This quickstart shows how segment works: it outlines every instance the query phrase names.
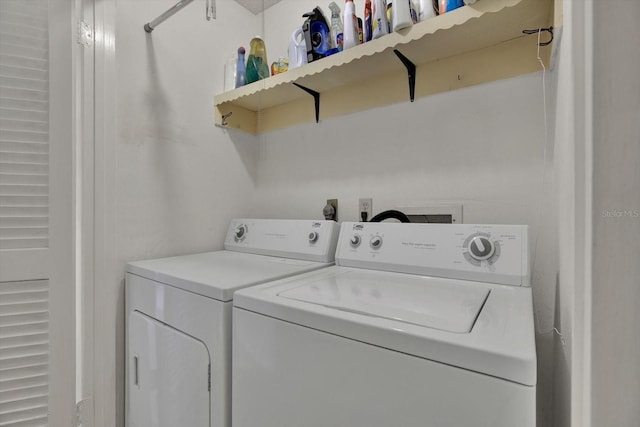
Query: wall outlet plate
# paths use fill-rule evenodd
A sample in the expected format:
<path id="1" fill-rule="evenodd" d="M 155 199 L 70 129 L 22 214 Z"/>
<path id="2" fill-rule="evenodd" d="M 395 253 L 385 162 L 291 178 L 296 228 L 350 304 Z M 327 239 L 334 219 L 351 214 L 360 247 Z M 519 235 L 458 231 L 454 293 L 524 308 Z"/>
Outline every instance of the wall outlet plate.
<path id="1" fill-rule="evenodd" d="M 327 199 L 326 203 L 329 205 L 333 206 L 335 213 L 333 220 L 338 221 L 338 199 Z"/>
<path id="2" fill-rule="evenodd" d="M 358 206 L 358 221 L 370 221 L 372 217 L 372 198 L 360 198 Z M 363 219 L 363 213 L 366 213 L 366 215 Z"/>
<path id="3" fill-rule="evenodd" d="M 409 206 L 397 207 L 396 209 L 406 214 L 409 218 L 411 222 L 422 223 L 442 223 L 463 224 L 463 205 L 460 203 L 436 203 L 432 204 L 428 203 L 420 206 Z"/>

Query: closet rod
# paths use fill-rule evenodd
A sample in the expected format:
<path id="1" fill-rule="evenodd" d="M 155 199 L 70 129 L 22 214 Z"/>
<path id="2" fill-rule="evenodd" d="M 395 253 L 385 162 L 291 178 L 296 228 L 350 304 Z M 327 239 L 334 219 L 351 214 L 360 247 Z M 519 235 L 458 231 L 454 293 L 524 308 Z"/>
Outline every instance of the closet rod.
<path id="1" fill-rule="evenodd" d="M 157 26 L 176 13 L 193 1 L 194 0 L 180 0 L 180 1 L 156 18 L 148 23 L 144 24 L 144 29 L 147 33 L 151 33 Z"/>

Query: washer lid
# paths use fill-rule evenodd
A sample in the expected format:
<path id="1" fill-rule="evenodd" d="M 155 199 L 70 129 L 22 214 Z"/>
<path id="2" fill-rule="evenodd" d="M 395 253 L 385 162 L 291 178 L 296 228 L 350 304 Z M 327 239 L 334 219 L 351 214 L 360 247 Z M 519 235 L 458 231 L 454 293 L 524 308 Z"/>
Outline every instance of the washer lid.
<path id="1" fill-rule="evenodd" d="M 331 277 L 325 277 L 298 287 L 278 293 L 280 297 L 316 304 L 344 311 L 394 320 L 455 333 L 469 333 L 473 326 L 490 292 L 488 288 L 481 286 L 472 287 L 454 283 L 445 283 L 441 281 L 434 281 L 425 286 L 424 281 L 417 277 L 404 277 L 400 280 L 393 280 L 369 277 L 365 279 L 348 273 Z"/>
<path id="2" fill-rule="evenodd" d="M 234 294 L 234 310 L 240 309 L 349 339 L 530 386 L 536 386 L 537 368 L 531 288 L 406 274 L 349 267 L 335 266 L 240 290 Z M 463 289 L 470 297 L 456 294 Z M 464 298 L 462 302 L 453 301 L 458 297 Z M 467 332 L 451 332 L 460 329 Z"/>

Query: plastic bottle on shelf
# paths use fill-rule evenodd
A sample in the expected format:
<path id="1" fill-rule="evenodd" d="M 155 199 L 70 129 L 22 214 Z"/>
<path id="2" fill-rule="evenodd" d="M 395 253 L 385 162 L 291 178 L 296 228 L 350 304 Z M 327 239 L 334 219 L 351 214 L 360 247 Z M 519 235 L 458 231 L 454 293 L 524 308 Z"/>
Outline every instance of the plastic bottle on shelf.
<path id="1" fill-rule="evenodd" d="M 417 4 L 417 0 L 410 0 L 410 12 L 413 24 L 415 24 L 419 22 L 418 11 L 419 9 Z"/>
<path id="2" fill-rule="evenodd" d="M 409 26 L 413 25 L 413 20 L 411 16 L 411 12 L 410 0 L 395 0 L 393 5 L 392 14 L 393 30 L 398 31 Z"/>
<path id="3" fill-rule="evenodd" d="M 246 77 L 247 83 L 252 83 L 259 80 L 264 79 L 270 76 L 270 74 L 265 45 L 263 40 L 258 35 L 250 41 L 250 53 L 247 61 L 246 70 Z"/>
<path id="4" fill-rule="evenodd" d="M 436 16 L 435 10 L 433 6 L 433 0 L 420 0 L 419 5 L 419 22 L 425 21 L 425 20 Z"/>
<path id="5" fill-rule="evenodd" d="M 243 86 L 247 83 L 246 80 L 245 54 L 245 48 L 241 46 L 237 51 L 238 56 L 237 59 L 237 64 L 235 86 L 237 88 Z"/>
<path id="6" fill-rule="evenodd" d="M 335 2 L 331 2 L 329 5 L 332 14 L 331 17 L 331 29 L 330 27 L 332 46 L 334 48 L 338 48 L 339 52 L 343 50 L 343 25 L 342 20 L 340 14 L 341 11 L 339 7 Z"/>
<path id="7" fill-rule="evenodd" d="M 388 24 L 386 10 L 386 5 L 384 0 L 373 0 L 372 5 L 372 38 L 376 39 L 388 33 Z"/>
<path id="8" fill-rule="evenodd" d="M 371 41 L 373 37 L 372 18 L 372 5 L 371 0 L 365 0 L 364 15 L 364 41 L 366 42 Z"/>
<path id="9" fill-rule="evenodd" d="M 439 14 L 445 14 L 443 13 L 449 12 L 465 5 L 464 1 L 462 0 L 439 0 Z"/>
<path id="10" fill-rule="evenodd" d="M 359 40 L 357 18 L 355 12 L 355 6 L 353 0 L 346 0 L 345 4 L 344 15 L 344 35 L 343 42 L 344 50 L 355 46 L 359 44 Z"/>

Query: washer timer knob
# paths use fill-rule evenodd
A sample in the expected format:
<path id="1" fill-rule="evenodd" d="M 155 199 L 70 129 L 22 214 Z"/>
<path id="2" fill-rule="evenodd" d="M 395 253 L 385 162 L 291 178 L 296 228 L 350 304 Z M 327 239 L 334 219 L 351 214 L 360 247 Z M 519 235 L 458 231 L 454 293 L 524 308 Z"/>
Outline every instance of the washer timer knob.
<path id="1" fill-rule="evenodd" d="M 480 261 L 488 260 L 494 255 L 495 251 L 495 246 L 493 242 L 486 237 L 482 236 L 475 236 L 471 241 L 469 245 L 469 253 L 473 259 Z"/>
<path id="2" fill-rule="evenodd" d="M 318 239 L 318 233 L 315 231 L 313 231 L 308 234 L 308 239 L 309 243 L 315 243 Z"/>
<path id="3" fill-rule="evenodd" d="M 373 236 L 370 240 L 370 247 L 373 249 L 379 249 L 381 246 L 383 242 L 383 240 L 381 236 L 377 235 L 375 236 Z"/>
<path id="4" fill-rule="evenodd" d="M 350 242 L 350 246 L 354 248 L 357 248 L 361 243 L 361 237 L 359 234 L 355 234 L 351 237 Z"/>

